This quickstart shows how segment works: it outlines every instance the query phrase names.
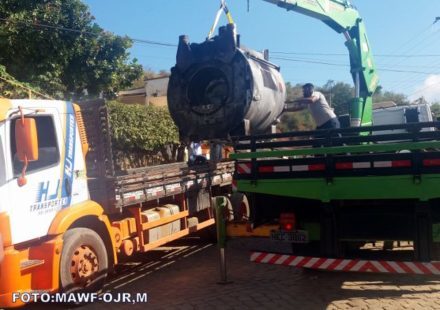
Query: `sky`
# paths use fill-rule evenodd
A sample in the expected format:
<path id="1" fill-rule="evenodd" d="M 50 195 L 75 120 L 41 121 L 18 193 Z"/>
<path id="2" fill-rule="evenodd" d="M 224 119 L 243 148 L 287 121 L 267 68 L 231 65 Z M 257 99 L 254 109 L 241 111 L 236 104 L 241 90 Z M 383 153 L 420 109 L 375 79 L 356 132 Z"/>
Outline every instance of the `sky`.
<path id="1" fill-rule="evenodd" d="M 423 96 L 430 102 L 440 102 L 440 21 L 434 24 L 436 17 L 440 16 L 440 0 L 400 0 L 353 0 L 352 4 L 356 6 L 366 25 L 367 32 L 380 78 L 380 84 L 384 89 L 405 94 L 413 100 Z M 344 43 L 343 35 L 337 33 L 319 20 L 279 8 L 275 5 L 261 0 L 250 0 L 248 9 L 247 0 L 228 0 L 227 4 L 237 25 L 242 44 L 256 50 L 269 49 L 271 61 L 279 65 L 285 81 L 293 84 L 311 82 L 316 85 L 323 85 L 329 80 L 352 83 L 349 67 L 348 53 Z M 126 35 L 132 38 L 163 43 L 177 44 L 179 35 L 188 34 L 191 42 L 198 43 L 205 40 L 219 6 L 220 0 L 84 0 L 99 25 L 105 29 L 119 35 Z M 135 43 L 130 52 L 145 68 L 156 71 L 169 70 L 175 63 L 176 47 L 142 43 Z M 219 25 L 227 24 L 227 19 L 222 15 Z"/>

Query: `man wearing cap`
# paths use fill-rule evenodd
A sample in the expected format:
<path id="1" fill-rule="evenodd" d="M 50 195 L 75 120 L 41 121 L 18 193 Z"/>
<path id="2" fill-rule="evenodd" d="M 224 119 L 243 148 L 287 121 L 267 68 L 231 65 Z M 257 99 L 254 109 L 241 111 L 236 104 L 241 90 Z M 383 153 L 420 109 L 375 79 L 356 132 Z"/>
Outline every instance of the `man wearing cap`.
<path id="1" fill-rule="evenodd" d="M 308 83 L 303 86 L 303 94 L 304 98 L 298 99 L 286 104 L 286 111 L 298 111 L 307 108 L 310 112 L 315 122 L 317 127 L 316 129 L 335 129 L 340 128 L 340 124 L 338 118 L 329 105 L 324 95 L 320 92 L 314 90 L 314 84 Z M 294 102 L 293 106 L 289 105 Z"/>

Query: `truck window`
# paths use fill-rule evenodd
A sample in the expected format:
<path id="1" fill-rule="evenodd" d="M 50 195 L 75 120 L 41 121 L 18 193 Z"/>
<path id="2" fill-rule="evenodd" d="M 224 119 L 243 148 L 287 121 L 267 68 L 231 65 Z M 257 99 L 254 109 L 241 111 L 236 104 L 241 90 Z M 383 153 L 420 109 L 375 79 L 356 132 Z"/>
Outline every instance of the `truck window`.
<path id="1" fill-rule="evenodd" d="M 53 119 L 49 116 L 39 116 L 35 118 L 37 130 L 39 154 L 39 157 L 37 161 L 29 162 L 27 173 L 37 170 L 52 166 L 58 163 L 60 158 Z M 18 118 L 11 121 L 10 139 L 11 143 L 11 154 L 13 161 L 13 168 L 14 176 L 20 175 L 23 167 L 23 163 L 19 161 L 16 153 L 15 132 L 15 122 L 20 120 Z"/>

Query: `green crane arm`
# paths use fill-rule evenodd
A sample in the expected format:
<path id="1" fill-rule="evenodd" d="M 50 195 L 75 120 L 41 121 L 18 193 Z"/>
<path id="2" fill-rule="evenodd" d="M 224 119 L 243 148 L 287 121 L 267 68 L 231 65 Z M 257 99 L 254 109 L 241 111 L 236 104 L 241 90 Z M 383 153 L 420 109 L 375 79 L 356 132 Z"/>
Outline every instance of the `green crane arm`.
<path id="1" fill-rule="evenodd" d="M 352 6 L 348 0 L 263 0 L 277 5 L 280 7 L 306 15 L 320 20 L 337 32 L 344 34 L 346 40 L 345 44 L 349 52 L 351 72 L 355 86 L 355 97 L 350 106 L 351 126 L 360 126 L 371 125 L 372 117 L 372 96 L 377 87 L 379 80 L 375 67 L 371 48 L 367 37 L 365 25 L 357 10 Z"/>

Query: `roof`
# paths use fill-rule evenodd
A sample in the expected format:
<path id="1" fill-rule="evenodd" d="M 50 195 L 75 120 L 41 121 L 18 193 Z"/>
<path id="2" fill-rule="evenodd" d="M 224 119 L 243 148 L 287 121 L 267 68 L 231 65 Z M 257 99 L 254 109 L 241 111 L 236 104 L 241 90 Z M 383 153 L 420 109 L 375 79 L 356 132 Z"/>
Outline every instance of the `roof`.
<path id="1" fill-rule="evenodd" d="M 374 103 L 373 106 L 373 110 L 384 108 L 394 107 L 398 105 L 395 102 L 391 101 L 384 101 L 382 102 Z"/>
<path id="2" fill-rule="evenodd" d="M 134 88 L 118 92 L 118 96 L 122 97 L 127 96 L 137 96 L 141 95 L 158 97 L 167 95 L 169 76 L 161 76 L 163 77 L 158 77 L 145 80 L 145 86 L 143 87 Z"/>

